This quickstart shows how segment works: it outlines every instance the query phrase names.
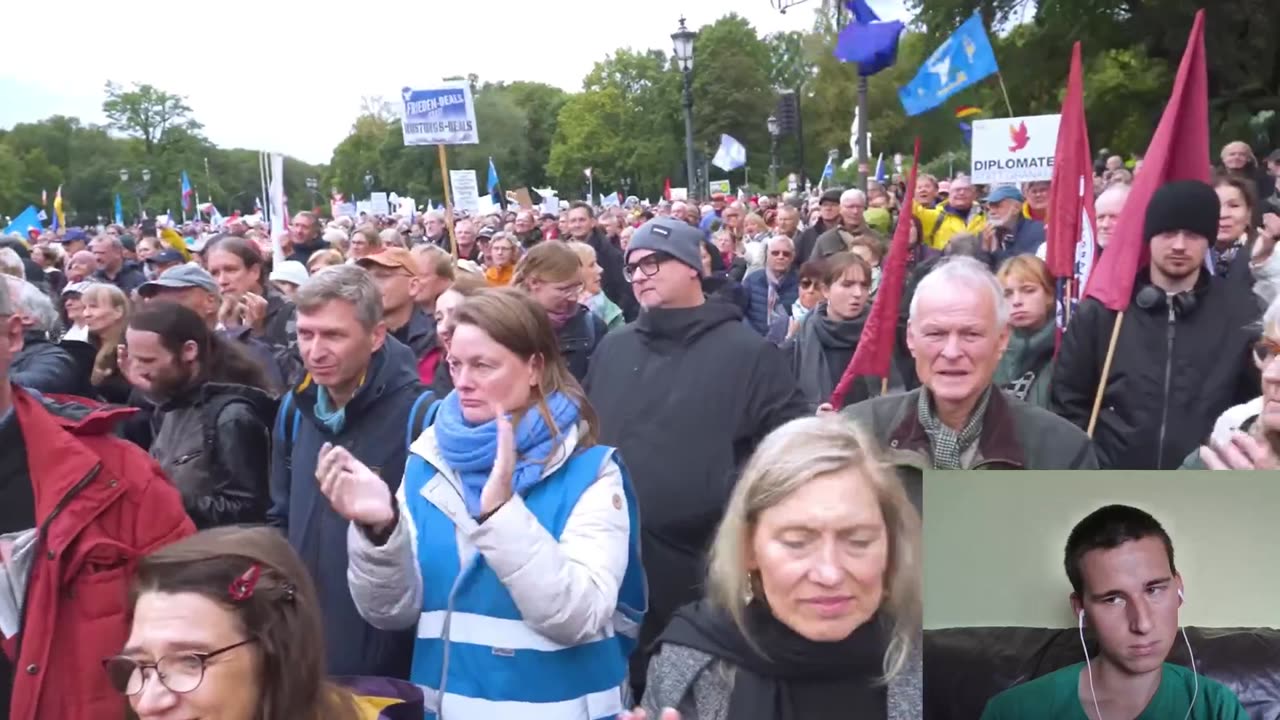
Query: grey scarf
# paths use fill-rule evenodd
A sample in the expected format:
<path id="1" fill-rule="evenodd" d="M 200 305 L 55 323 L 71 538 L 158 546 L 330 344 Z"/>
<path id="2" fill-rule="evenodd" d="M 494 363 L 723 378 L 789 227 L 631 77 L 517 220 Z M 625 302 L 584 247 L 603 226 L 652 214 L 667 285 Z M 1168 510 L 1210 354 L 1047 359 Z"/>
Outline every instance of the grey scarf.
<path id="1" fill-rule="evenodd" d="M 869 313 L 865 311 L 855 320 L 840 322 L 828 318 L 825 301 L 816 307 L 805 318 L 795 340 L 793 366 L 796 370 L 798 384 L 805 399 L 815 408 L 829 399 L 834 387 L 831 381 L 832 373 L 824 347 L 854 347 L 859 339 Z"/>
<path id="2" fill-rule="evenodd" d="M 940 470 L 962 470 L 961 457 L 981 435 L 983 418 L 987 408 L 991 390 L 989 386 L 970 416 L 963 429 L 957 433 L 938 419 L 931 406 L 931 397 L 927 388 L 921 388 L 917 410 L 919 420 L 929 437 L 933 467 Z"/>

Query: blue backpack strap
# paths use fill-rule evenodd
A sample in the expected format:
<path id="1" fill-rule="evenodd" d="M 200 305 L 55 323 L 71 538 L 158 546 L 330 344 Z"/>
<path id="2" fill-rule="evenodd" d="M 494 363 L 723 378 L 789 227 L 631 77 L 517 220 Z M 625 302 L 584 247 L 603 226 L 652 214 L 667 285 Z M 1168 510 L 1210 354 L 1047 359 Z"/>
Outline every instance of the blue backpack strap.
<path id="1" fill-rule="evenodd" d="M 409 414 L 406 430 L 406 448 L 412 445 L 413 441 L 434 421 L 440 402 L 432 391 L 428 390 L 422 393 L 415 401 Z"/>
<path id="2" fill-rule="evenodd" d="M 300 414 L 294 405 L 293 391 L 287 391 L 282 398 L 278 411 L 275 431 L 282 442 L 284 463 L 287 470 L 291 472 L 292 468 L 292 461 L 293 437 L 297 431 Z M 288 419 L 292 410 L 294 417 L 291 424 Z"/>

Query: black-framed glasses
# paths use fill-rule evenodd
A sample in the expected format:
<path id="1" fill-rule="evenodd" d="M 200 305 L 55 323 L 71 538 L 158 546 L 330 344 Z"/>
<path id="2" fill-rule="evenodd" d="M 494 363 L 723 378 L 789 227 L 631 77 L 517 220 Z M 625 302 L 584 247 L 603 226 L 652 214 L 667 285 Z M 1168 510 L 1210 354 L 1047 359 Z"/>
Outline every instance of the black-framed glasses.
<path id="1" fill-rule="evenodd" d="M 125 656 L 117 656 L 105 659 L 103 665 L 113 689 L 127 696 L 136 696 L 142 692 L 146 681 L 146 670 L 153 670 L 159 682 L 170 691 L 179 694 L 192 692 L 201 685 L 209 659 L 254 642 L 254 637 L 208 652 L 184 652 L 163 656 L 154 663 L 144 663 Z"/>
<path id="2" fill-rule="evenodd" d="M 668 254 L 659 252 L 655 252 L 632 263 L 627 263 L 624 267 L 624 277 L 629 282 L 634 282 L 637 271 L 645 277 L 652 277 L 657 274 L 660 269 L 661 264 L 674 258 Z"/>
<path id="3" fill-rule="evenodd" d="M 1264 338 L 1259 340 L 1254 344 L 1252 349 L 1254 361 L 1260 368 L 1264 368 L 1280 354 L 1280 344 L 1275 341 Z"/>

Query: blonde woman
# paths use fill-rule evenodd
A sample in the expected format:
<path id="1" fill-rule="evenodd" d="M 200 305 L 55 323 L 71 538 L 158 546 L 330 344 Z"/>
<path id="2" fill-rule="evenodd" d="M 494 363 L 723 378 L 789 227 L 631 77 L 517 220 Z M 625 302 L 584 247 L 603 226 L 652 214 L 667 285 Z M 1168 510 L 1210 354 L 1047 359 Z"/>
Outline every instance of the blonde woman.
<path id="1" fill-rule="evenodd" d="M 354 232 L 349 241 L 348 261 L 353 261 L 378 252 L 384 248 L 383 239 L 376 227 L 372 225 L 363 225 Z"/>
<path id="2" fill-rule="evenodd" d="M 831 416 L 797 419 L 775 430 L 761 443 L 736 486 L 712 548 L 707 599 L 679 610 L 658 641 L 659 652 L 650 664 L 642 710 L 652 720 L 674 707 L 682 720 L 865 719 L 914 720 L 922 716 L 921 675 L 921 543 L 919 514 L 897 477 L 880 465 L 866 435 L 847 422 Z"/>
<path id="3" fill-rule="evenodd" d="M 84 290 L 80 298 L 82 303 L 81 318 L 89 333 L 89 341 L 97 350 L 91 377 L 91 384 L 102 399 L 112 404 L 127 404 L 131 390 L 131 386 L 118 362 L 117 349 L 122 343 L 129 312 L 128 298 L 118 287 L 105 283 L 94 283 Z"/>
<path id="4" fill-rule="evenodd" d="M 604 322 L 608 330 L 613 330 L 626 324 L 622 310 L 603 293 L 601 281 L 603 270 L 598 263 L 596 252 L 592 246 L 584 242 L 572 241 L 567 244 L 578 256 L 582 264 L 582 277 L 583 287 L 579 297 L 579 303 L 586 306 L 599 318 Z"/>
<path id="5" fill-rule="evenodd" d="M 583 289 L 582 266 L 579 256 L 563 242 L 543 242 L 529 250 L 521 260 L 513 276 L 513 285 L 525 291 L 547 314 L 566 365 L 573 376 L 580 381 L 585 379 L 589 366 L 589 361 L 597 346 L 608 330 L 604 322 L 578 301 Z"/>
<path id="6" fill-rule="evenodd" d="M 1049 408 L 1056 335 L 1054 281 L 1044 261 L 1029 253 L 1008 258 L 1000 268 L 997 276 L 1010 307 L 1009 321 L 1011 328 L 1009 343 L 997 366 L 993 382 L 1021 399 L 1045 409 Z"/>
<path id="7" fill-rule="evenodd" d="M 307 260 L 307 269 L 310 274 L 314 275 L 320 270 L 326 267 L 341 265 L 345 262 L 342 252 L 336 249 L 322 249 L 314 252 Z"/>
<path id="8" fill-rule="evenodd" d="M 489 286 L 498 287 L 510 285 L 516 268 L 517 259 L 514 240 L 507 233 L 496 233 L 490 242 L 489 248 L 492 258 L 492 264 L 485 269 L 484 275 Z"/>

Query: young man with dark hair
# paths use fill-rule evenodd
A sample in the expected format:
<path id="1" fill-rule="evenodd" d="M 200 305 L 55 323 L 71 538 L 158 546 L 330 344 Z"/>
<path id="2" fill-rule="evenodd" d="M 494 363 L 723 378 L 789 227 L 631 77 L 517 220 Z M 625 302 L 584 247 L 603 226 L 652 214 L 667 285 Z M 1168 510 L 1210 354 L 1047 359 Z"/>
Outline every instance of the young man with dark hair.
<path id="1" fill-rule="evenodd" d="M 1073 528 L 1066 544 L 1064 566 L 1072 588 L 1069 601 L 1080 624 L 1082 646 L 1085 626 L 1093 628 L 1098 648 L 1096 655 L 1008 690 L 989 701 L 981 720 L 1043 719 L 1048 720 L 1175 720 L 1188 717 L 1192 720 L 1249 720 L 1246 712 L 1234 694 L 1222 684 L 1182 666 L 1165 662 L 1179 637 L 1179 610 L 1184 600 L 1184 581 L 1176 569 L 1171 538 L 1152 515 L 1131 506 L 1109 505 L 1094 511 Z"/>

